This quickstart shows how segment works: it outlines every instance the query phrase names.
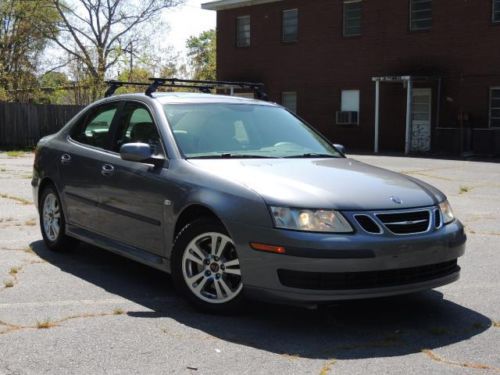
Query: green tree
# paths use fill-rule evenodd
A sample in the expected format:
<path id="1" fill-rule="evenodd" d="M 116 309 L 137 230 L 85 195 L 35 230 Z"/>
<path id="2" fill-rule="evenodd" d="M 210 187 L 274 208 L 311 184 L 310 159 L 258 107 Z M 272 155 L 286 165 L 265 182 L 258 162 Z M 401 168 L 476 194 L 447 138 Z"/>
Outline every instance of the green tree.
<path id="1" fill-rule="evenodd" d="M 47 34 L 57 35 L 58 31 L 55 25 L 58 19 L 57 13 L 48 6 L 51 0 L 26 1 L 22 0 L 0 0 L 0 100 L 31 100 L 34 93 L 30 90 L 25 90 L 34 87 L 37 83 L 36 74 L 37 66 L 41 54 L 44 50 L 48 41 Z"/>
<path id="2" fill-rule="evenodd" d="M 208 80 L 216 80 L 216 35 L 215 30 L 209 30 L 203 32 L 197 36 L 193 36 L 189 38 L 186 44 L 188 51 L 189 64 L 193 72 L 193 79 Z"/>
<path id="3" fill-rule="evenodd" d="M 71 102 L 73 96 L 71 87 L 72 85 L 66 74 L 60 72 L 50 71 L 42 75 L 39 79 L 40 93 L 36 101 L 40 102 L 54 104 L 67 104 Z"/>

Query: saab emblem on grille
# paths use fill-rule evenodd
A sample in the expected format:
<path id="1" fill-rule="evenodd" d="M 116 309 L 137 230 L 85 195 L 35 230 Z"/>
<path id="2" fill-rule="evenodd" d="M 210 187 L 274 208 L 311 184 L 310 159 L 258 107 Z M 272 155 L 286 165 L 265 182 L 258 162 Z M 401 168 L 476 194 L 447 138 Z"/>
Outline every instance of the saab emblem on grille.
<path id="1" fill-rule="evenodd" d="M 397 204 L 402 204 L 402 200 L 398 197 L 396 196 L 392 196 L 391 195 L 390 200 L 393 202 Z"/>

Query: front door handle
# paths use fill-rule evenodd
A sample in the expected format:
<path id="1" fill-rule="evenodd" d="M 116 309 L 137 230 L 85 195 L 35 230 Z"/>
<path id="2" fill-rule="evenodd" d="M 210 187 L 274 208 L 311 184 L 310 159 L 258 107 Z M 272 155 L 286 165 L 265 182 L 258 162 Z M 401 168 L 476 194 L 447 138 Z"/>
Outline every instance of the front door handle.
<path id="1" fill-rule="evenodd" d="M 114 172 L 114 166 L 110 164 L 104 164 L 103 166 L 102 164 L 101 174 L 104 176 L 111 176 Z"/>
<path id="2" fill-rule="evenodd" d="M 68 154 L 63 154 L 60 159 L 61 163 L 62 164 L 64 165 L 72 163 L 71 162 L 71 156 Z"/>

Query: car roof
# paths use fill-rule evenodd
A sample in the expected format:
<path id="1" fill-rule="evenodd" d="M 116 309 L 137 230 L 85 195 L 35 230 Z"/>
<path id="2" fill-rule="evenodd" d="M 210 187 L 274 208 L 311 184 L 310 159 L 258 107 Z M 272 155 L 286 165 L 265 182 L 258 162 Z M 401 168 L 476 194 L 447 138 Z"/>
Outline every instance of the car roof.
<path id="1" fill-rule="evenodd" d="M 218 103 L 241 104 L 275 105 L 272 103 L 256 99 L 234 96 L 221 95 L 187 92 L 155 92 L 152 97 L 157 100 L 162 104 L 179 103 Z M 132 94 L 128 94 L 114 95 L 108 99 L 125 99 L 126 100 L 142 98 L 150 98 L 143 93 L 136 93 Z"/>

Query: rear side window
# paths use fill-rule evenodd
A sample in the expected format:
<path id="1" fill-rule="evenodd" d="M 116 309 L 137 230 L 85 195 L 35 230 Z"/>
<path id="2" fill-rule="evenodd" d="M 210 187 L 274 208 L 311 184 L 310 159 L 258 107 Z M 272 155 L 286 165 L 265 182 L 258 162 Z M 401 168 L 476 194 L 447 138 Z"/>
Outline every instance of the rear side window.
<path id="1" fill-rule="evenodd" d="M 89 114 L 81 126 L 77 128 L 73 134 L 71 135 L 73 139 L 81 143 L 105 149 L 108 148 L 110 131 L 111 125 L 117 110 L 118 104 L 111 104 L 96 109 Z"/>

